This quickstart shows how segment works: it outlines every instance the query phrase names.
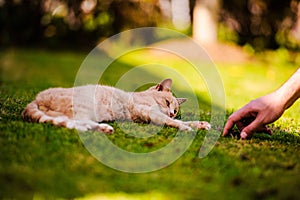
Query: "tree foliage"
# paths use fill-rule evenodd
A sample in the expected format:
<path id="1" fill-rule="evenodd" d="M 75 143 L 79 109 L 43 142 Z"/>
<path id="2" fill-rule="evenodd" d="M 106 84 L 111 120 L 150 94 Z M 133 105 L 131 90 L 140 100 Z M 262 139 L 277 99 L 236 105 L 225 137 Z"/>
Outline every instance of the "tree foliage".
<path id="1" fill-rule="evenodd" d="M 222 9 L 220 15 L 221 19 L 220 20 L 237 33 L 239 37 L 238 43 L 242 45 L 248 43 L 257 48 L 263 49 L 264 48 L 276 48 L 280 45 L 287 46 L 291 46 L 290 42 L 288 39 L 290 32 L 293 28 L 297 19 L 297 14 L 299 15 L 297 8 L 299 4 L 299 0 L 248 0 L 244 1 L 236 0 L 223 0 Z"/>
<path id="2" fill-rule="evenodd" d="M 127 29 L 148 26 L 164 26 L 172 21 L 163 14 L 160 2 L 161 0 L 0 0 L 0 46 L 17 45 L 43 45 L 56 47 L 60 47 L 65 45 L 83 48 L 93 46 L 100 40 Z M 299 12 L 299 0 L 219 0 L 220 5 L 218 5 L 219 15 L 218 23 L 224 25 L 237 36 L 236 42 L 243 45 L 248 43 L 259 49 L 268 48 L 274 48 L 281 46 L 294 47 L 290 39 L 291 31 L 295 26 Z M 192 12 L 196 0 L 190 0 L 190 8 L 191 19 L 193 20 Z M 172 0 L 163 0 L 172 4 Z M 300 34 L 299 31 L 294 34 Z"/>
<path id="3" fill-rule="evenodd" d="M 143 0 L 139 1 L 135 0 L 72 0 L 16 0 L 12 1 L 4 0 L 0 0 L 0 24 L 2 28 L 0 31 L 0 45 L 34 45 L 38 44 L 54 46 L 73 45 L 74 47 L 80 45 L 81 47 L 93 45 L 100 39 L 114 34 L 126 29 L 147 26 L 156 26 L 160 18 L 160 11 L 156 0 Z"/>

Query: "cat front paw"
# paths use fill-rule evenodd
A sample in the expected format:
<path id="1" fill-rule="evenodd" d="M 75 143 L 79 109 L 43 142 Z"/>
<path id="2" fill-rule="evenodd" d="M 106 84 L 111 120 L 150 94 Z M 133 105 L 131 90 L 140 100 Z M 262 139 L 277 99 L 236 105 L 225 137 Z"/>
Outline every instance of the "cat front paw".
<path id="1" fill-rule="evenodd" d="M 211 124 L 205 121 L 199 121 L 198 126 L 197 125 L 198 130 L 201 129 L 206 130 L 210 130 L 211 128 Z"/>
<path id="2" fill-rule="evenodd" d="M 205 121 L 192 121 L 194 122 L 190 122 L 190 127 L 191 127 L 198 130 L 210 130 L 211 128 L 211 124 Z"/>

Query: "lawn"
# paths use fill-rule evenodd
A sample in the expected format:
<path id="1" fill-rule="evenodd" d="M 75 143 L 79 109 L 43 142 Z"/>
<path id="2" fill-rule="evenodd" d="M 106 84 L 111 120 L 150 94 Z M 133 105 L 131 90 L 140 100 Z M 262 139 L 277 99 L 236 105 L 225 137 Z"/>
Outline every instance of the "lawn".
<path id="1" fill-rule="evenodd" d="M 0 92 L 0 198 L 37 199 L 51 198 L 84 199 L 100 197 L 107 198 L 140 199 L 299 199 L 300 179 L 300 138 L 299 133 L 300 117 L 300 102 L 293 105 L 278 121 L 271 125 L 274 134 L 270 136 L 262 134 L 255 134 L 253 138 L 248 140 L 241 140 L 234 136 L 226 138 L 220 137 L 217 143 L 210 153 L 205 158 L 199 158 L 198 153 L 207 131 L 198 131 L 191 145 L 183 155 L 172 164 L 156 171 L 145 173 L 125 173 L 106 166 L 93 157 L 85 147 L 81 139 L 76 131 L 63 128 L 55 127 L 49 124 L 35 124 L 23 122 L 20 115 L 26 104 L 33 100 L 36 94 L 40 91 L 50 87 L 72 87 L 78 70 L 86 55 L 85 53 L 63 51 L 55 52 L 31 49 L 7 49 L 0 52 L 0 67 L 1 71 Z M 217 63 L 217 68 L 223 81 L 226 98 L 227 115 L 252 99 L 272 91 L 278 87 L 297 69 L 297 64 L 291 61 L 284 50 L 257 55 L 254 61 L 241 64 L 231 64 Z M 168 144 L 176 135 L 176 129 L 165 127 L 155 136 L 147 138 L 136 138 L 128 135 L 118 128 L 117 123 L 111 123 L 116 129 L 115 134 L 107 137 L 112 141 L 124 149 L 135 152 L 149 152 Z M 120 78 L 119 74 L 133 67 L 142 60 L 148 60 L 141 55 L 138 59 L 121 58 L 112 65 L 119 66 L 112 71 L 107 71 L 101 82 L 108 84 L 113 84 Z M 202 82 L 196 88 L 202 111 L 200 115 L 202 119 L 210 120 L 210 100 Z M 182 66 L 181 61 L 175 62 L 167 58 L 161 58 L 167 66 L 168 62 L 175 66 Z M 161 78 L 161 71 L 152 76 Z"/>

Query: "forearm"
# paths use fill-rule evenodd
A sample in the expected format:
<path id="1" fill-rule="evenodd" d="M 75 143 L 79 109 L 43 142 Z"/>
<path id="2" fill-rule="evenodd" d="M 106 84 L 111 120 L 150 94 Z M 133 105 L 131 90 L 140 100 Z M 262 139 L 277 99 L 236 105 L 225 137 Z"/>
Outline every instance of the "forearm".
<path id="1" fill-rule="evenodd" d="M 290 77 L 291 78 L 287 81 L 276 91 L 275 92 L 279 97 L 284 104 L 284 109 L 288 109 L 299 97 L 300 99 L 300 68 Z"/>

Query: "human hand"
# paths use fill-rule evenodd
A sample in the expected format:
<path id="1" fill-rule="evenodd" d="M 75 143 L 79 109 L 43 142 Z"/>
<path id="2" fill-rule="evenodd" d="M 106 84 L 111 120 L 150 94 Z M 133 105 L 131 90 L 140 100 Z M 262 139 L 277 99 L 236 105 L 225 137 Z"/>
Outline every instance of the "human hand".
<path id="1" fill-rule="evenodd" d="M 272 123 L 277 120 L 282 115 L 285 110 L 285 102 L 281 96 L 275 92 L 259 98 L 250 102 L 246 105 L 237 111 L 232 114 L 228 119 L 227 123 L 225 125 L 222 136 L 226 136 L 232 128 L 236 125 L 241 132 L 240 136 L 244 139 L 250 136 L 255 132 L 262 132 L 272 134 L 271 130 L 265 125 Z"/>

